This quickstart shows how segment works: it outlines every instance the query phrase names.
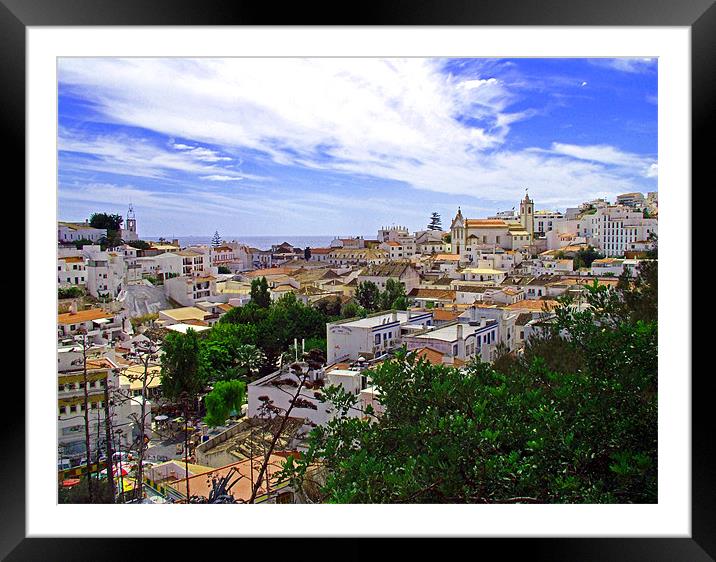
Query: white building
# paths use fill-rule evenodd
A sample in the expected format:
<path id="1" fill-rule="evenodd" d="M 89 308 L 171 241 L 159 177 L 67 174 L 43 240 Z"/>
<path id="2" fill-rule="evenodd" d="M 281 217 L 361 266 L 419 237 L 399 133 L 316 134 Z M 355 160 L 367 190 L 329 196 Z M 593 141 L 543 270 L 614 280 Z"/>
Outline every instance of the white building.
<path id="1" fill-rule="evenodd" d="M 216 284 L 216 277 L 210 274 L 198 273 L 171 278 L 164 281 L 165 292 L 167 296 L 183 306 L 194 306 L 198 300 L 206 300 L 217 295 Z"/>
<path id="2" fill-rule="evenodd" d="M 126 275 L 126 269 L 123 257 L 120 253 L 114 252 L 103 252 L 92 252 L 86 263 L 86 269 L 87 277 L 86 284 L 88 292 L 96 298 L 101 298 L 108 297 L 115 300 L 120 294 L 124 288 Z"/>
<path id="3" fill-rule="evenodd" d="M 93 242 L 97 242 L 102 238 L 107 236 L 107 230 L 94 228 L 90 226 L 87 220 L 83 223 L 65 222 L 58 222 L 58 242 L 67 244 L 85 239 Z"/>
<path id="4" fill-rule="evenodd" d="M 498 340 L 498 324 L 496 320 L 484 319 L 474 324 L 457 322 L 448 323 L 436 328 L 429 327 L 422 331 L 412 334 L 408 334 L 403 338 L 408 350 L 415 350 L 428 347 L 439 352 L 444 356 L 467 361 L 477 356 L 486 362 L 491 359 L 492 351 Z"/>
<path id="5" fill-rule="evenodd" d="M 392 279 L 400 282 L 404 284 L 406 294 L 416 287 L 420 286 L 420 275 L 416 269 L 408 262 L 388 262 L 380 265 L 370 266 L 364 269 L 357 278 L 357 283 L 367 282 L 368 281 L 374 283 L 381 291 L 384 290 L 388 279 Z"/>
<path id="6" fill-rule="evenodd" d="M 329 364 L 345 360 L 357 360 L 362 356 L 367 360 L 383 354 L 401 345 L 403 333 L 411 330 L 420 329 L 432 325 L 432 312 L 423 312 L 417 313 L 409 310 L 374 314 L 365 318 L 346 320 L 328 323 L 326 327 L 327 339 L 327 360 Z"/>
<path id="7" fill-rule="evenodd" d="M 104 345 L 122 338 L 122 333 L 126 331 L 126 320 L 123 313 L 108 312 L 98 308 L 79 311 L 73 302 L 70 312 L 59 314 L 57 318 L 58 332 L 58 338 L 69 338 L 84 331 L 90 340 L 96 345 Z"/>
<path id="8" fill-rule="evenodd" d="M 68 256 L 58 258 L 57 263 L 58 272 L 57 274 L 58 286 L 62 287 L 75 286 L 84 287 L 86 283 L 86 269 L 84 256 Z"/>

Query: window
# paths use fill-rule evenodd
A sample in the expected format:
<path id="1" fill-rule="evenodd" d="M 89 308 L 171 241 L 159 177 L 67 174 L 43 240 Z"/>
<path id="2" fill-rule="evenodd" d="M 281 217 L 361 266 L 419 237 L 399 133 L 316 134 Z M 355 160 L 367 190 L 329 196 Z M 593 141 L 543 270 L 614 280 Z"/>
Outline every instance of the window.
<path id="1" fill-rule="evenodd" d="M 64 391 L 64 385 L 59 385 L 58 387 L 58 391 L 60 392 Z"/>
<path id="2" fill-rule="evenodd" d="M 380 344 L 380 334 L 376 334 L 375 337 L 375 343 L 376 345 Z"/>
<path id="3" fill-rule="evenodd" d="M 77 411 L 77 407 L 76 405 L 72 405 L 71 407 L 70 405 L 70 412 L 72 413 L 76 413 Z"/>

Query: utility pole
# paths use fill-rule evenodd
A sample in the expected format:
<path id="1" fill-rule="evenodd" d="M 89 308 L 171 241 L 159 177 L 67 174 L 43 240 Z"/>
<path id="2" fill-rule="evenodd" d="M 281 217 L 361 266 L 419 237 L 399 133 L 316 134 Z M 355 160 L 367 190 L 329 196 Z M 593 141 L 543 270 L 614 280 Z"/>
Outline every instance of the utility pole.
<path id="1" fill-rule="evenodd" d="M 110 486 L 110 492 L 113 502 L 116 502 L 115 493 L 114 471 L 113 462 L 112 440 L 111 427 L 111 417 L 109 405 L 109 375 L 104 381 L 104 404 L 105 426 L 106 447 L 107 463 L 107 473 Z"/>
<path id="2" fill-rule="evenodd" d="M 89 423 L 89 405 L 87 371 L 87 336 L 84 329 L 80 329 L 77 336 L 75 336 L 75 340 L 81 342 L 82 359 L 71 362 L 76 365 L 80 360 L 83 367 L 83 390 L 84 398 L 83 402 L 84 412 L 85 434 L 85 440 L 86 454 L 85 458 L 86 464 L 86 471 L 89 503 L 93 503 L 91 459 L 91 450 L 90 443 L 91 437 Z"/>

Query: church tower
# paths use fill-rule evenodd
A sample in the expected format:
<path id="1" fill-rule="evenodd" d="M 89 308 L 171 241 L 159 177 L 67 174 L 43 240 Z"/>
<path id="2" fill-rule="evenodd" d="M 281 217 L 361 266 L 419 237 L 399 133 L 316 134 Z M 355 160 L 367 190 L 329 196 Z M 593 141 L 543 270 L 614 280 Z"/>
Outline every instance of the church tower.
<path id="1" fill-rule="evenodd" d="M 135 214 L 133 208 L 133 206 L 130 202 L 124 226 L 121 230 L 121 238 L 126 242 L 138 240 L 137 227 Z"/>
<path id="2" fill-rule="evenodd" d="M 465 222 L 460 207 L 459 207 L 456 215 L 451 224 L 451 246 L 452 254 L 459 254 L 462 258 L 462 252 L 464 252 L 465 240 Z"/>
<path id="3" fill-rule="evenodd" d="M 534 240 L 534 202 L 530 199 L 526 189 L 525 197 L 520 204 L 520 222 L 522 226 L 530 235 L 530 239 Z"/>
<path id="4" fill-rule="evenodd" d="M 136 229 L 136 220 L 132 204 L 130 202 L 127 215 L 126 222 L 126 230 L 136 234 L 137 230 Z"/>

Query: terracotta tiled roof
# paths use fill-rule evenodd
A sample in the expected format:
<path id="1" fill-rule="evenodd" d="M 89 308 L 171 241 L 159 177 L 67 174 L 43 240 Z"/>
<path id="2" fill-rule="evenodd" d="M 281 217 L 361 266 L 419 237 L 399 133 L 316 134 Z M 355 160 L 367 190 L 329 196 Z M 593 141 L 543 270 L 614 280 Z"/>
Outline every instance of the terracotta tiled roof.
<path id="1" fill-rule="evenodd" d="M 509 226 L 505 221 L 501 220 L 485 219 L 467 219 L 466 222 L 466 228 L 505 228 Z"/>
<path id="2" fill-rule="evenodd" d="M 95 308 L 93 309 L 85 310 L 74 313 L 66 313 L 58 315 L 58 325 L 68 325 L 81 323 L 99 319 L 112 318 L 116 315 L 104 311 L 101 309 Z"/>

